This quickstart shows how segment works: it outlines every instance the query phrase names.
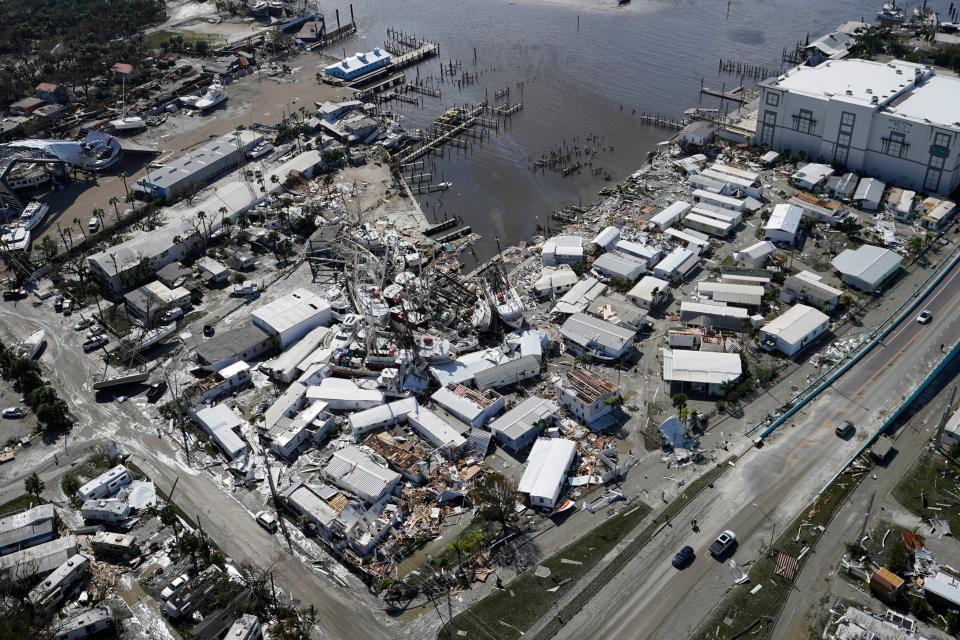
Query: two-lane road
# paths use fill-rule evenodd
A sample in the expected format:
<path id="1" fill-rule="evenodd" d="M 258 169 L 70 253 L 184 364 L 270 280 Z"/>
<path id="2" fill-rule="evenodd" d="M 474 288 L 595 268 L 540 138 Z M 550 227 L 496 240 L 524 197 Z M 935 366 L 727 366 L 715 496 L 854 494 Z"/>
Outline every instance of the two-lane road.
<path id="1" fill-rule="evenodd" d="M 839 380 L 778 430 L 763 448 L 750 451 L 709 490 L 693 501 L 667 529 L 642 551 L 564 627 L 559 636 L 565 638 L 689 638 L 734 583 L 731 568 L 710 558 L 706 548 L 720 531 L 733 529 L 741 543 L 733 559 L 748 567 L 786 523 L 790 522 L 935 366 L 941 357 L 941 344 L 953 344 L 960 335 L 960 268 L 954 268 L 919 306 L 933 311 L 933 321 L 921 326 L 910 316 Z M 697 558 L 685 571 L 676 571 L 669 562 L 677 549 L 689 544 L 696 550 Z M 834 428 L 845 418 L 857 425 L 857 435 L 848 442 L 835 437 Z M 694 534 L 689 523 L 697 518 L 701 531 Z"/>

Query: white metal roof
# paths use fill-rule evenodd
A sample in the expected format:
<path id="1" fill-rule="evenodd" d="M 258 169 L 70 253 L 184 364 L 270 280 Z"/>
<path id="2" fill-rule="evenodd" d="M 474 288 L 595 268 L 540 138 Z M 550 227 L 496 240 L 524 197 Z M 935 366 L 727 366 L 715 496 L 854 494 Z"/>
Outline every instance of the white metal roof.
<path id="1" fill-rule="evenodd" d="M 318 293 L 310 291 L 304 288 L 299 288 L 256 309 L 251 315 L 278 334 L 282 333 L 318 315 L 330 312 L 330 303 Z"/>
<path id="2" fill-rule="evenodd" d="M 636 297 L 645 300 L 652 301 L 653 297 L 653 290 L 657 289 L 661 294 L 666 293 L 669 289 L 669 282 L 662 279 L 647 275 L 642 278 L 627 294 L 630 297 Z"/>
<path id="3" fill-rule="evenodd" d="M 796 344 L 809 335 L 815 332 L 823 325 L 829 322 L 829 316 L 812 307 L 801 304 L 796 304 L 785 312 L 762 327 L 761 332 L 773 336 L 778 337 L 789 344 Z"/>
<path id="4" fill-rule="evenodd" d="M 451 387 L 444 386 L 431 395 L 431 399 L 441 407 L 454 415 L 461 416 L 472 422 L 480 416 L 488 408 L 480 404 L 467 395 L 455 392 Z"/>
<path id="5" fill-rule="evenodd" d="M 307 514 L 317 521 L 324 525 L 329 527 L 337 518 L 337 514 L 331 506 L 324 500 L 320 496 L 313 488 L 301 482 L 293 486 L 286 494 L 286 498 L 301 511 Z"/>
<path id="6" fill-rule="evenodd" d="M 805 270 L 787 278 L 794 278 L 801 281 L 802 285 L 811 287 L 823 293 L 836 297 L 842 296 L 842 291 L 826 283 L 820 275 L 810 271 Z"/>
<path id="7" fill-rule="evenodd" d="M 656 259 L 661 253 L 660 247 L 649 245 L 627 240 L 621 240 L 616 243 L 616 249 L 621 252 L 641 258 L 647 261 L 648 263 Z"/>
<path id="8" fill-rule="evenodd" d="M 722 203 L 728 205 L 732 208 L 740 209 L 744 207 L 744 200 L 742 199 L 721 195 L 698 189 L 694 191 L 692 195 L 696 198 L 710 202 Z"/>
<path id="9" fill-rule="evenodd" d="M 947 125 L 953 128 L 960 126 L 960 116 L 957 112 L 956 105 L 960 103 L 960 81 L 956 77 L 933 75 L 929 80 L 913 90 L 907 98 L 888 108 L 889 112 L 896 115 L 918 121 Z"/>
<path id="10" fill-rule="evenodd" d="M 760 306 L 765 289 L 763 286 L 717 282 L 708 282 L 704 281 L 697 284 L 697 291 L 700 296 L 708 297 L 715 301 L 736 304 L 743 304 L 753 306 Z"/>
<path id="11" fill-rule="evenodd" d="M 933 198 L 927 200 L 935 200 L 937 203 L 924 214 L 924 218 L 932 221 L 939 222 L 946 218 L 955 211 L 956 205 L 954 202 L 947 200 Z M 928 201 L 924 201 L 924 205 L 926 205 Z M 912 192 L 904 192 L 907 193 L 914 193 Z"/>
<path id="12" fill-rule="evenodd" d="M 685 224 L 694 225 L 703 225 L 713 229 L 720 233 L 724 234 L 729 233 L 732 229 L 734 225 L 730 222 L 721 220 L 696 213 L 689 213 L 684 220 Z"/>
<path id="13" fill-rule="evenodd" d="M 727 317 L 746 320 L 749 316 L 748 311 L 742 307 L 728 306 L 721 304 L 711 304 L 686 301 L 681 301 L 681 314 L 708 315 Z"/>
<path id="14" fill-rule="evenodd" d="M 622 350 L 636 335 L 635 331 L 608 322 L 583 313 L 575 313 L 568 318 L 561 327 L 560 332 L 562 336 L 588 349 L 598 345 L 617 351 Z"/>
<path id="15" fill-rule="evenodd" d="M 861 200 L 873 203 L 880 203 L 886 184 L 873 177 L 866 177 L 861 179 L 853 196 L 853 200 Z"/>
<path id="16" fill-rule="evenodd" d="M 515 406 L 489 425 L 491 431 L 503 433 L 507 438 L 516 439 L 536 427 L 537 423 L 554 415 L 559 411 L 559 407 L 554 401 L 536 396 L 530 396 Z"/>
<path id="17" fill-rule="evenodd" d="M 607 226 L 597 234 L 591 243 L 602 247 L 606 249 L 620 239 L 620 228 L 613 226 Z"/>
<path id="18" fill-rule="evenodd" d="M 571 235 L 559 235 L 550 238 L 544 242 L 542 251 L 544 254 L 565 255 L 579 255 L 583 253 L 584 240 L 581 236 Z"/>
<path id="19" fill-rule="evenodd" d="M 799 228 L 802 218 L 803 211 L 800 207 L 790 204 L 782 203 L 776 205 L 771 213 L 770 217 L 764 226 L 764 230 L 776 230 L 795 235 Z"/>
<path id="20" fill-rule="evenodd" d="M 960 607 L 960 578 L 954 577 L 943 572 L 939 572 L 925 578 L 923 587 L 925 592 L 932 593 L 949 602 Z"/>
<path id="21" fill-rule="evenodd" d="M 743 169 L 719 162 L 716 162 L 711 165 L 710 169 L 714 171 L 733 176 L 748 180 L 749 182 L 754 183 L 760 178 L 760 174 L 756 172 Z"/>
<path id="22" fill-rule="evenodd" d="M 665 257 L 655 266 L 655 270 L 665 273 L 672 273 L 684 265 L 685 262 L 696 255 L 691 250 L 681 247 L 677 247 Z"/>
<path id="23" fill-rule="evenodd" d="M 535 441 L 527 462 L 527 466 L 517 488 L 519 492 L 551 500 L 555 499 L 566 477 L 566 473 L 575 456 L 576 446 L 573 441 L 560 438 L 552 439 L 541 438 Z"/>
<path id="24" fill-rule="evenodd" d="M 384 396 L 382 392 L 375 388 L 369 388 L 362 386 L 353 380 L 343 378 L 329 377 L 321 380 L 319 384 L 308 387 L 306 393 L 308 399 L 324 400 L 331 403 L 332 408 L 337 409 L 337 401 L 352 402 L 358 401 L 374 403 L 383 402 Z"/>
<path id="25" fill-rule="evenodd" d="M 863 245 L 859 248 L 845 250 L 831 261 L 831 265 L 840 272 L 845 275 L 857 278 L 871 284 L 876 284 L 881 281 L 901 264 L 902 258 L 896 253 L 888 249 L 871 245 Z"/>
<path id="26" fill-rule="evenodd" d="M 437 414 L 422 406 L 418 406 L 417 409 L 407 414 L 408 422 L 414 429 L 435 446 L 451 446 L 458 449 L 466 442 L 466 438 L 456 429 Z"/>
<path id="27" fill-rule="evenodd" d="M 584 310 L 589 304 L 606 290 L 607 285 L 601 282 L 596 277 L 588 276 L 582 279 L 563 295 L 551 310 L 552 313 L 570 314 Z"/>
<path id="28" fill-rule="evenodd" d="M 338 67 L 347 72 L 368 66 L 384 60 L 388 61 L 392 58 L 389 53 L 379 48 L 374 48 L 373 50 L 364 53 L 358 52 L 351 56 L 343 59 L 339 62 L 325 67 L 325 71 L 330 72 Z"/>
<path id="29" fill-rule="evenodd" d="M 647 262 L 640 258 L 618 251 L 604 253 L 593 262 L 593 267 L 602 270 L 626 277 L 632 277 L 638 272 L 643 272 L 646 268 Z"/>
<path id="30" fill-rule="evenodd" d="M 478 373 L 510 362 L 511 358 L 500 348 L 489 348 L 464 354 L 451 361 L 431 364 L 429 368 L 431 373 L 442 386 L 458 383 L 465 383 L 473 379 Z"/>
<path id="31" fill-rule="evenodd" d="M 668 381 L 683 382 L 692 382 L 708 384 L 719 384 L 729 380 L 736 380 L 742 373 L 742 364 L 739 354 L 729 353 L 662 348 L 661 352 L 663 359 L 663 379 Z"/>
<path id="32" fill-rule="evenodd" d="M 665 235 L 672 237 L 689 245 L 693 245 L 700 249 L 710 245 L 709 240 L 701 237 L 699 233 L 693 230 L 688 229 L 680 230 L 673 228 L 669 228 L 664 231 Z"/>
<path id="33" fill-rule="evenodd" d="M 834 169 L 828 165 L 817 163 L 809 163 L 799 168 L 791 177 L 794 181 L 803 182 L 812 185 L 818 184 L 826 178 L 834 174 Z"/>
<path id="34" fill-rule="evenodd" d="M 656 225 L 662 229 L 670 226 L 673 224 L 691 209 L 692 205 L 682 200 L 678 200 L 669 205 L 651 218 L 650 222 Z"/>
<path id="35" fill-rule="evenodd" d="M 770 255 L 776 251 L 775 245 L 769 241 L 763 240 L 742 249 L 736 252 L 738 254 L 742 254 L 754 259 L 765 257 Z"/>
<path id="36" fill-rule="evenodd" d="M 418 409 L 419 405 L 415 397 L 409 397 L 368 409 L 352 413 L 347 417 L 352 430 L 356 432 L 362 432 L 383 426 L 391 426 L 405 419 L 409 413 Z"/>
<path id="37" fill-rule="evenodd" d="M 716 219 L 734 224 L 739 223 L 742 217 L 739 212 L 724 208 L 704 202 L 700 202 L 692 208 L 692 213 Z"/>
<path id="38" fill-rule="evenodd" d="M 913 87 L 917 71 L 923 76 L 930 74 L 922 65 L 898 61 L 885 63 L 856 59 L 846 59 L 826 62 L 815 67 L 803 66 L 792 69 L 768 84 L 779 89 L 822 99 L 836 100 L 866 106 L 873 104 L 876 108 L 903 92 Z"/>
<path id="39" fill-rule="evenodd" d="M 533 286 L 533 289 L 537 291 L 548 291 L 555 288 L 571 287 L 579 281 L 577 274 L 567 265 L 560 265 L 556 267 L 547 266 L 543 269 L 540 276 Z"/>
<path id="40" fill-rule="evenodd" d="M 224 403 L 199 410 L 194 415 L 195 421 L 210 434 L 229 456 L 235 456 L 246 447 L 246 442 L 233 430 L 244 423 L 244 419 Z"/>
<path id="41" fill-rule="evenodd" d="M 375 462 L 368 453 L 353 445 L 349 445 L 334 453 L 324 470 L 325 475 L 341 484 L 345 489 L 354 493 L 359 497 L 366 496 L 380 497 L 400 479 L 399 474 Z"/>

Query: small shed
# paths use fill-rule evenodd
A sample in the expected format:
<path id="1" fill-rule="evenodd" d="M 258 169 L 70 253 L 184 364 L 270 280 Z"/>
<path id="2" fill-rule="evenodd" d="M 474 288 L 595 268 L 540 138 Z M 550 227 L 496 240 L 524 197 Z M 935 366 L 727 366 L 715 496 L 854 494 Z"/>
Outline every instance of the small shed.
<path id="1" fill-rule="evenodd" d="M 869 211 L 874 211 L 878 210 L 883 200 L 883 195 L 887 185 L 875 178 L 868 177 L 861 179 L 854 194 L 853 199 L 863 209 Z"/>

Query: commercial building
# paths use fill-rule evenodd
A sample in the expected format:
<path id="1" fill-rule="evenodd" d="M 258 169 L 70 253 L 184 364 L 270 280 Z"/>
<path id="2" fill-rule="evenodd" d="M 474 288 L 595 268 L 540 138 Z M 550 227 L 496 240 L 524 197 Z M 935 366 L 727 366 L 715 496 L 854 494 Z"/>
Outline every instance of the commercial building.
<path id="1" fill-rule="evenodd" d="M 935 73 L 931 67 L 900 61 L 877 62 L 857 59 L 829 61 L 815 67 L 799 67 L 761 83 L 760 115 L 756 142 L 762 145 L 804 153 L 823 162 L 840 164 L 853 171 L 910 189 L 947 195 L 960 184 L 957 159 L 960 148 L 954 106 L 960 99 L 960 79 Z"/>
<path id="2" fill-rule="evenodd" d="M 365 53 L 357 53 L 334 64 L 324 67 L 324 74 L 343 80 L 354 80 L 390 64 L 391 60 L 391 55 L 379 48 L 375 48 Z"/>
<path id="3" fill-rule="evenodd" d="M 600 376 L 579 367 L 566 372 L 560 376 L 555 386 L 557 401 L 581 422 L 589 426 L 593 426 L 602 418 L 613 412 L 615 406 L 621 398 L 619 387 Z"/>
<path id="4" fill-rule="evenodd" d="M 592 268 L 598 275 L 609 278 L 620 278 L 633 282 L 646 271 L 647 264 L 643 259 L 618 251 L 601 254 L 593 263 Z"/>
<path id="5" fill-rule="evenodd" d="M 902 262 L 901 256 L 891 250 L 871 245 L 863 245 L 855 249 L 847 249 L 832 260 L 831 264 L 841 275 L 842 281 L 862 291 L 873 292 L 879 291 L 887 280 L 899 270 Z"/>
<path id="6" fill-rule="evenodd" d="M 521 451 L 536 439 L 548 426 L 552 424 L 559 409 L 558 405 L 551 400 L 532 396 L 519 403 L 489 425 L 489 429 L 503 448 L 515 452 Z"/>
<path id="7" fill-rule="evenodd" d="M 256 309 L 251 315 L 253 324 L 275 338 L 280 348 L 285 349 L 314 329 L 320 326 L 329 326 L 333 319 L 330 303 L 321 295 L 303 288 L 300 288 Z"/>
<path id="8" fill-rule="evenodd" d="M 752 285 L 702 281 L 697 284 L 697 293 L 699 297 L 708 299 L 719 303 L 741 305 L 747 307 L 757 307 L 761 306 L 765 288 L 761 286 Z"/>
<path id="9" fill-rule="evenodd" d="M 669 295 L 669 281 L 648 275 L 642 278 L 627 294 L 627 298 L 640 307 L 649 310 L 658 306 L 664 302 Z"/>
<path id="10" fill-rule="evenodd" d="M 431 399 L 444 410 L 471 427 L 478 428 L 484 425 L 494 416 L 505 409 L 506 398 L 492 389 L 480 393 L 461 384 L 442 387 L 432 395 Z"/>
<path id="11" fill-rule="evenodd" d="M 400 480 L 400 475 L 375 460 L 373 455 L 353 445 L 349 445 L 333 454 L 322 472 L 324 478 L 358 498 L 370 504 L 376 503 L 383 497 L 391 492 Z"/>
<path id="12" fill-rule="evenodd" d="M 130 484 L 132 480 L 128 469 L 123 464 L 118 464 L 100 475 L 81 486 L 77 493 L 79 498 L 84 501 L 107 497 L 114 495 L 122 488 Z"/>
<path id="13" fill-rule="evenodd" d="M 776 251 L 775 245 L 771 242 L 765 240 L 756 243 L 738 251 L 734 252 L 733 257 L 739 267 L 747 269 L 759 269 L 764 268 L 768 260 Z"/>
<path id="14" fill-rule="evenodd" d="M 809 306 L 801 304 L 796 304 L 784 313 L 765 325 L 760 329 L 759 342 L 762 348 L 779 350 L 788 357 L 793 357 L 815 341 L 817 337 L 824 333 L 829 325 L 829 316 Z"/>
<path id="15" fill-rule="evenodd" d="M 827 284 L 820 275 L 809 271 L 802 271 L 786 278 L 780 294 L 781 301 L 788 303 L 797 301 L 809 304 L 826 311 L 832 311 L 838 304 L 842 291 Z"/>
<path id="16" fill-rule="evenodd" d="M 192 413 L 192 419 L 211 439 L 231 461 L 243 453 L 247 446 L 240 434 L 240 428 L 246 423 L 241 416 L 228 406 L 224 404 L 218 404 Z"/>
<path id="17" fill-rule="evenodd" d="M 131 238 L 88 257 L 87 263 L 95 277 L 106 285 L 115 293 L 120 293 L 133 287 L 148 279 L 158 270 L 174 262 L 183 260 L 196 248 L 201 245 L 201 236 L 188 221 L 180 220 L 168 223 L 148 233 L 134 234 Z"/>
<path id="18" fill-rule="evenodd" d="M 172 200 L 196 191 L 216 176 L 245 162 L 247 153 L 263 141 L 263 136 L 253 131 L 245 129 L 221 136 L 168 163 L 157 169 L 153 169 L 133 184 L 132 191 L 150 199 Z"/>
<path id="19" fill-rule="evenodd" d="M 701 303 L 686 301 L 682 301 L 680 309 L 680 321 L 686 325 L 730 330 L 740 332 L 747 330 L 749 321 L 749 314 L 746 308 L 725 305 L 716 303 Z"/>
<path id="20" fill-rule="evenodd" d="M 240 361 L 252 361 L 264 355 L 276 347 L 276 342 L 273 336 L 252 323 L 245 323 L 240 326 L 215 335 L 199 345 L 193 350 L 199 365 L 206 370 L 215 371 Z"/>
<path id="21" fill-rule="evenodd" d="M 561 264 L 572 264 L 582 261 L 584 256 L 584 240 L 581 236 L 571 235 L 560 235 L 552 237 L 544 242 L 542 249 L 542 261 L 545 266 L 555 266 Z"/>
<path id="22" fill-rule="evenodd" d="M 527 465 L 518 486 L 518 492 L 528 495 L 531 506 L 553 509 L 556 505 L 566 479 L 567 472 L 576 457 L 576 444 L 572 441 L 560 438 L 552 439 L 541 438 L 535 441 L 527 461 Z"/>
<path id="23" fill-rule="evenodd" d="M 653 267 L 653 275 L 662 280 L 668 281 L 672 283 L 678 283 L 688 277 L 699 264 L 699 258 L 695 252 L 683 247 L 677 247 L 672 251 L 658 263 Z"/>
<path id="24" fill-rule="evenodd" d="M 768 220 L 764 225 L 764 239 L 776 243 L 791 245 L 796 243 L 804 211 L 800 207 L 790 204 L 782 203 L 775 206 Z"/>
<path id="25" fill-rule="evenodd" d="M 607 360 L 612 360 L 620 358 L 632 348 L 635 340 L 636 332 L 627 328 L 581 313 L 575 313 L 568 318 L 560 328 L 560 333 L 567 348 L 579 355 L 591 356 Z"/>
<path id="26" fill-rule="evenodd" d="M 41 504 L 21 512 L 0 519 L 0 556 L 34 546 L 54 539 L 56 532 L 56 515 L 52 504 Z"/>
<path id="27" fill-rule="evenodd" d="M 703 391 L 713 395 L 722 394 L 722 383 L 738 380 L 742 374 L 742 366 L 740 355 L 736 353 L 729 353 L 662 348 L 661 353 L 663 361 L 663 379 L 668 382 L 688 386 L 695 391 Z"/>

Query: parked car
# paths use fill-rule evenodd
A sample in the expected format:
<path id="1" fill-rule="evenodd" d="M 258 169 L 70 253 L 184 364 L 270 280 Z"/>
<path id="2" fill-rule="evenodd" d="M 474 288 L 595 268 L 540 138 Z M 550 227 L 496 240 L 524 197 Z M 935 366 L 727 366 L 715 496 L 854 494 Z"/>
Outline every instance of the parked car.
<path id="1" fill-rule="evenodd" d="M 99 230 L 100 226 L 100 221 L 98 217 L 94 216 L 89 220 L 88 225 L 88 229 L 90 233 L 95 233 Z"/>
<path id="2" fill-rule="evenodd" d="M 842 439 L 847 440 L 851 438 L 855 433 L 855 428 L 853 424 L 849 421 L 844 421 L 844 424 L 835 428 L 835 434 Z"/>
<path id="3" fill-rule="evenodd" d="M 90 329 L 86 335 L 88 339 L 90 339 L 101 335 L 106 332 L 105 328 L 101 325 L 95 323 Z"/>
<path id="4" fill-rule="evenodd" d="M 683 569 L 691 563 L 695 557 L 694 549 L 690 546 L 685 546 L 673 557 L 672 562 L 673 566 L 678 569 Z"/>
<path id="5" fill-rule="evenodd" d="M 99 348 L 108 343 L 109 339 L 104 336 L 100 335 L 91 338 L 83 343 L 83 350 L 86 352 L 90 352 Z"/>
<path id="6" fill-rule="evenodd" d="M 67 316 L 71 315 L 73 307 L 72 300 L 67 299 L 63 301 L 62 307 L 63 315 Z"/>
<path id="7" fill-rule="evenodd" d="M 274 515 L 266 511 L 262 511 L 255 514 L 255 519 L 260 526 L 271 533 L 275 533 L 278 526 L 278 521 Z"/>
<path id="8" fill-rule="evenodd" d="M 189 580 L 189 575 L 185 573 L 177 577 L 165 588 L 160 593 L 162 600 L 167 600 L 182 588 Z"/>
<path id="9" fill-rule="evenodd" d="M 94 320 L 91 318 L 83 318 L 76 322 L 73 327 L 75 331 L 81 331 L 89 327 L 94 324 Z"/>
<path id="10" fill-rule="evenodd" d="M 64 300 L 64 296 L 60 295 L 55 298 L 54 304 L 54 308 L 57 313 L 61 312 L 63 308 Z"/>
<path id="11" fill-rule="evenodd" d="M 717 539 L 709 546 L 709 551 L 712 556 L 717 559 L 721 559 L 729 553 L 737 544 L 735 533 L 730 530 L 726 530 L 717 537 Z"/>
<path id="12" fill-rule="evenodd" d="M 146 396 L 149 402 L 153 403 L 158 401 L 165 393 L 168 387 L 166 380 L 161 379 L 161 380 L 151 385 L 147 391 Z"/>
<path id="13" fill-rule="evenodd" d="M 27 297 L 28 293 L 25 289 L 18 288 L 16 289 L 8 289 L 3 292 L 3 300 L 19 300 Z"/>
<path id="14" fill-rule="evenodd" d="M 924 309 L 916 318 L 917 323 L 923 325 L 927 324 L 931 321 L 933 316 L 932 312 L 928 309 Z"/>
<path id="15" fill-rule="evenodd" d="M 17 419 L 22 418 L 26 416 L 26 410 L 20 407 L 10 407 L 3 409 L 2 414 L 3 418 L 13 419 Z"/>

